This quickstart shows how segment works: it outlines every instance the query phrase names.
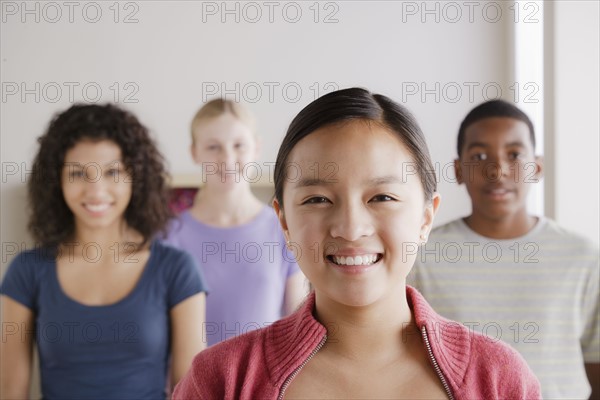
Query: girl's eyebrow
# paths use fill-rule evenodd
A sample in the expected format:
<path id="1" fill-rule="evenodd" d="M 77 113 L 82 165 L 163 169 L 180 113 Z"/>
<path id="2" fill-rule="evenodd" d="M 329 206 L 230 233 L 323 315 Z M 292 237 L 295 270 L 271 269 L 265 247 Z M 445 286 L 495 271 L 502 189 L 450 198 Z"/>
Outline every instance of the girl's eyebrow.
<path id="1" fill-rule="evenodd" d="M 97 165 L 97 163 L 93 162 L 82 164 L 81 163 L 76 161 L 71 161 L 73 162 L 64 162 L 63 164 L 63 168 L 66 167 L 76 167 L 81 168 L 85 167 L 89 165 Z M 109 167 L 117 165 L 115 164 L 120 164 L 124 162 L 121 160 L 114 160 L 110 162 L 109 162 L 104 165 L 104 167 Z"/>
<path id="2" fill-rule="evenodd" d="M 393 175 L 387 175 L 389 176 L 385 176 L 371 179 L 366 182 L 370 186 L 376 186 L 380 185 L 389 184 L 406 183 L 405 179 L 403 179 L 397 176 Z"/>
<path id="3" fill-rule="evenodd" d="M 105 164 L 105 167 L 115 166 L 117 164 L 121 164 L 124 162 L 121 160 L 115 160 Z"/>
<path id="4" fill-rule="evenodd" d="M 326 186 L 331 184 L 335 182 L 335 180 L 327 180 L 319 178 L 303 178 L 299 180 L 295 186 L 299 188 L 305 187 L 320 186 Z"/>
<path id="5" fill-rule="evenodd" d="M 297 188 L 317 186 L 327 186 L 336 183 L 337 179 L 334 177 L 329 179 L 315 178 L 304 178 L 300 179 L 296 185 Z M 364 183 L 369 186 L 376 186 L 380 185 L 389 184 L 405 183 L 406 181 L 400 177 L 392 175 L 385 176 L 369 179 Z"/>

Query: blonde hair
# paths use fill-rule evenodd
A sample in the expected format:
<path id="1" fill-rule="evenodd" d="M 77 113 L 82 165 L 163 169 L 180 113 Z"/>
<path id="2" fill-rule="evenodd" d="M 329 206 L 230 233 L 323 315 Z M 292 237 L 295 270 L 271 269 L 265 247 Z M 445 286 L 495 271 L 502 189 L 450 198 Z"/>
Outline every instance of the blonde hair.
<path id="1" fill-rule="evenodd" d="M 229 113 L 235 117 L 250 128 L 253 133 L 255 129 L 255 120 L 252 114 L 244 107 L 239 103 L 224 99 L 218 98 L 207 102 L 204 106 L 199 109 L 193 118 L 191 124 L 191 132 L 192 142 L 195 142 L 194 131 L 203 120 L 216 118 L 224 114 Z"/>

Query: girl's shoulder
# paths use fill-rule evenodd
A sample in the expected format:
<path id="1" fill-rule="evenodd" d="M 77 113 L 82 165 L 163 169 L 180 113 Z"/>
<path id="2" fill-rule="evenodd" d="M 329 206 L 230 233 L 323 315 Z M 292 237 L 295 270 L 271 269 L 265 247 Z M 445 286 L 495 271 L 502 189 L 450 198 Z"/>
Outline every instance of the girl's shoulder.
<path id="1" fill-rule="evenodd" d="M 541 398 L 541 389 L 539 381 L 522 356 L 514 349 L 499 339 L 487 336 L 470 330 L 470 357 L 467 375 L 473 375 L 468 379 L 464 379 L 471 382 L 470 386 L 478 386 L 482 388 L 496 388 L 498 398 L 520 398 L 537 399 Z"/>
<path id="2" fill-rule="evenodd" d="M 276 398 L 285 379 L 304 362 L 326 337 L 326 328 L 317 321 L 312 314 L 314 306 L 314 295 L 311 295 L 296 312 L 275 322 L 268 326 L 233 337 L 207 348 L 196 356 L 187 374 L 179 383 L 172 399 L 205 398 Z"/>
<path id="3" fill-rule="evenodd" d="M 47 269 L 46 268 L 55 264 L 58 252 L 55 248 L 35 247 L 34 248 L 22 251 L 13 259 L 9 265 L 9 270 L 19 270 L 23 272 L 26 270 L 31 273 L 41 273 Z"/>
<path id="4" fill-rule="evenodd" d="M 205 278 L 194 257 L 187 251 L 172 246 L 159 240 L 155 240 L 151 245 L 151 251 L 148 268 L 152 269 L 155 275 L 159 276 L 161 281 L 169 288 L 172 295 L 176 300 L 172 300 L 175 304 L 182 299 L 190 295 L 202 292 L 208 292 L 208 287 Z"/>
<path id="5" fill-rule="evenodd" d="M 155 268 L 169 270 L 195 268 L 195 260 L 187 251 L 176 247 L 170 243 L 159 240 L 154 240 L 150 245 L 150 257 L 148 261 Z"/>
<path id="6" fill-rule="evenodd" d="M 0 286 L 0 293 L 9 297 L 31 309 L 35 309 L 36 305 L 36 298 L 38 297 L 42 283 L 48 281 L 55 265 L 56 252 L 52 249 L 44 248 L 35 248 L 23 251 L 16 256 L 11 262 Z"/>

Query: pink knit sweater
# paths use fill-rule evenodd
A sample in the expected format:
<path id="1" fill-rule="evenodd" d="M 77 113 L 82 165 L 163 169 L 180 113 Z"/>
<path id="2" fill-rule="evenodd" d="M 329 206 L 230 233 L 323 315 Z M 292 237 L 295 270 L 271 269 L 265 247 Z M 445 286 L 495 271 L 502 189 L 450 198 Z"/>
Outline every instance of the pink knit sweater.
<path id="1" fill-rule="evenodd" d="M 327 329 L 313 317 L 314 293 L 297 312 L 267 327 L 222 342 L 205 350 L 196 356 L 191 369 L 176 387 L 172 399 L 278 399 L 282 395 L 293 374 L 326 340 Z M 540 383 L 518 353 L 507 345 L 470 331 L 463 325 L 450 321 L 436 314 L 417 290 L 407 285 L 407 298 L 417 324 L 424 335 L 424 345 L 433 357 L 432 363 L 452 399 L 541 399 Z"/>

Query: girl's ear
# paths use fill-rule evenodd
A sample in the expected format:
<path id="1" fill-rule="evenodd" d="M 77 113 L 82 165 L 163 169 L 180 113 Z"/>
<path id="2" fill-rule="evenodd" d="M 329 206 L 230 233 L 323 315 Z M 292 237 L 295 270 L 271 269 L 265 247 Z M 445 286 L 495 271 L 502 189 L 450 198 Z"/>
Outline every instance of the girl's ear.
<path id="1" fill-rule="evenodd" d="M 272 205 L 278 217 L 279 221 L 280 224 L 285 236 L 286 241 L 290 240 L 289 236 L 288 227 L 284 212 L 279 203 L 277 199 L 272 200 Z"/>
<path id="2" fill-rule="evenodd" d="M 262 152 L 262 145 L 263 147 L 262 139 L 261 137 L 255 134 L 254 133 L 255 141 L 255 159 L 258 159 L 260 156 Z"/>
<path id="3" fill-rule="evenodd" d="M 200 164 L 196 152 L 196 145 L 194 141 L 193 140 L 190 146 L 190 153 L 195 164 Z"/>
<path id="4" fill-rule="evenodd" d="M 435 192 L 432 197 L 431 201 L 425 206 L 423 222 L 421 229 L 420 236 L 425 241 L 432 229 L 434 218 L 438 210 L 441 201 L 441 197 L 439 193 Z"/>
<path id="5" fill-rule="evenodd" d="M 454 162 L 454 167 L 456 179 L 458 184 L 461 184 L 465 182 L 463 180 L 462 167 L 460 163 L 460 159 L 455 159 Z"/>
<path id="6" fill-rule="evenodd" d="M 542 156 L 537 156 L 535 157 L 536 171 L 535 176 L 536 182 L 537 182 L 544 177 L 544 157 Z"/>

